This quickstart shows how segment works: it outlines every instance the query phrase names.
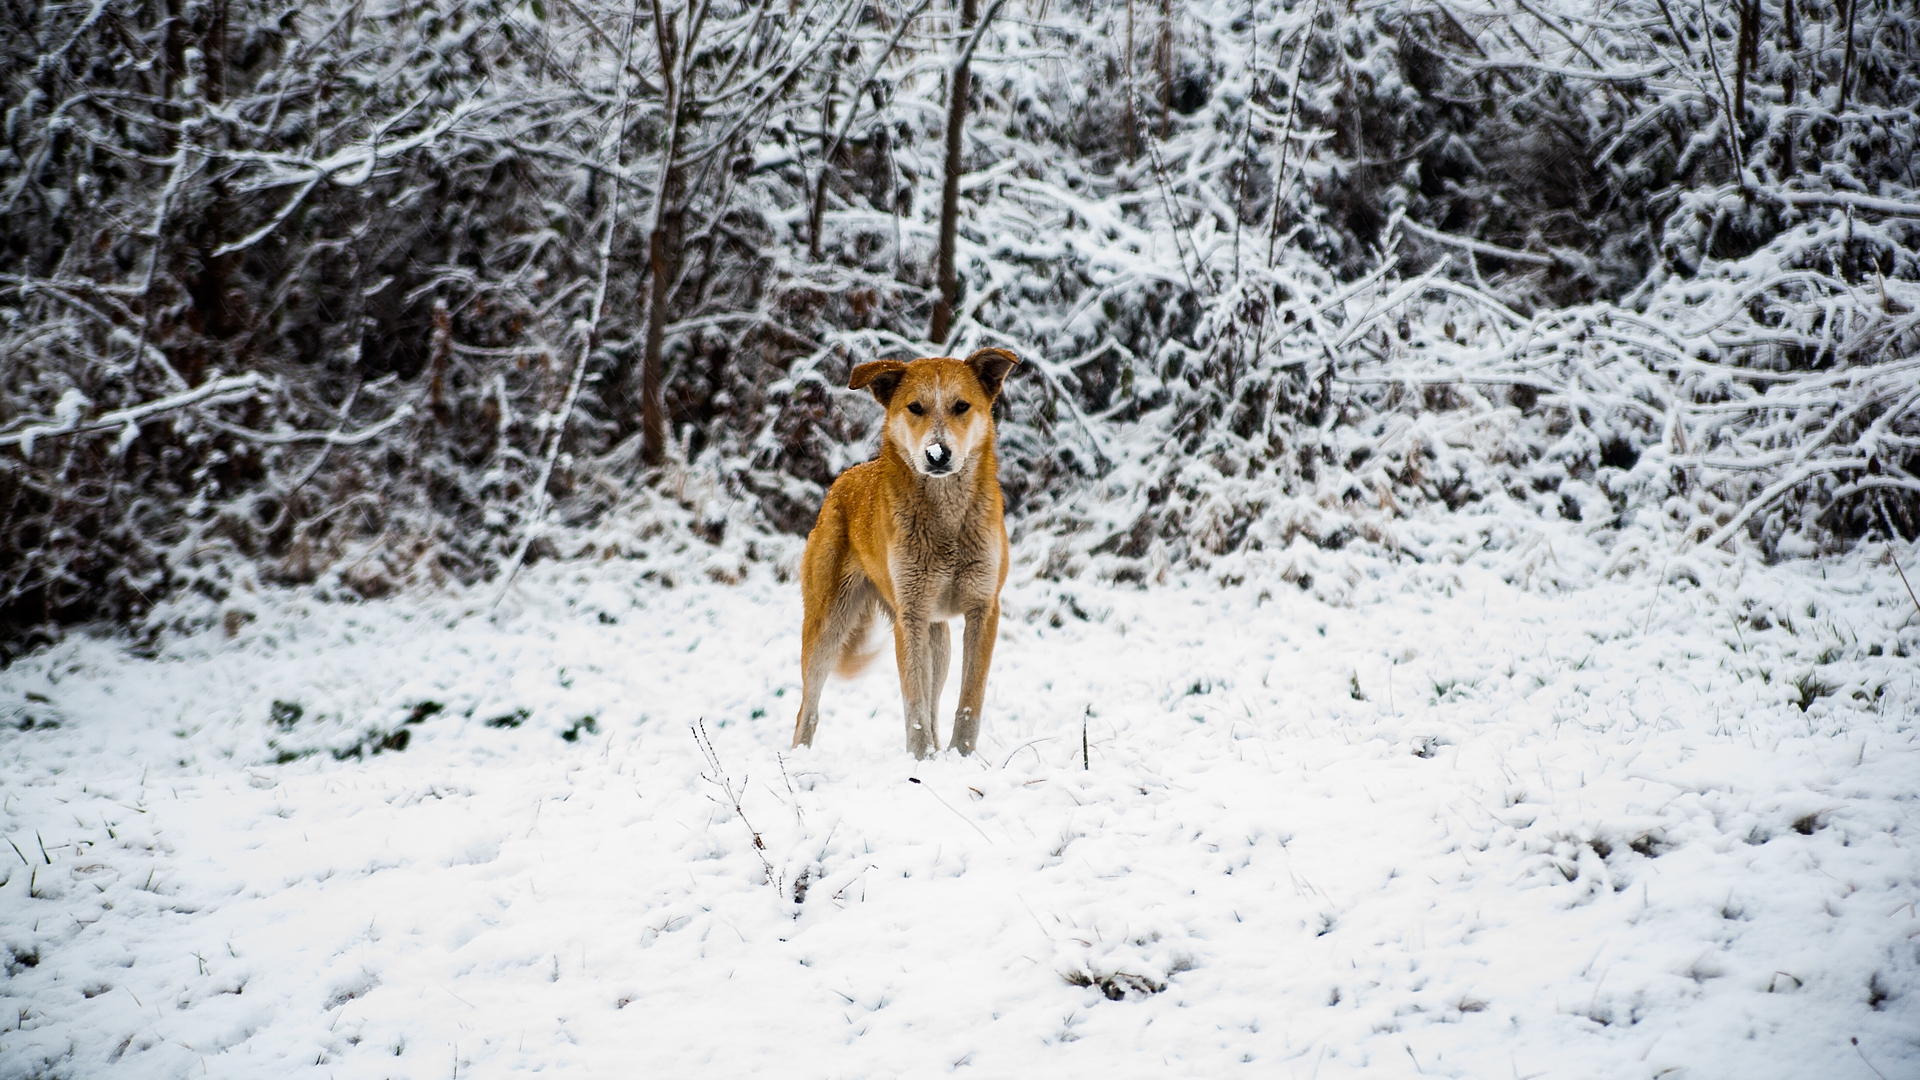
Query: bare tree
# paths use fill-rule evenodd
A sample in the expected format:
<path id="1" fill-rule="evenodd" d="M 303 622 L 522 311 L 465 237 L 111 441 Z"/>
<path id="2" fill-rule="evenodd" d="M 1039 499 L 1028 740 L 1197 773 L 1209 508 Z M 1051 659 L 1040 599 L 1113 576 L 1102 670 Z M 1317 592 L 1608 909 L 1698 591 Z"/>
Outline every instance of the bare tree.
<path id="1" fill-rule="evenodd" d="M 644 340 L 641 365 L 642 461 L 653 466 L 664 461 L 668 436 L 664 403 L 664 350 L 675 290 L 684 268 L 683 255 L 690 216 L 700 214 L 700 227 L 711 233 L 728 210 L 734 157 L 757 133 L 758 127 L 801 79 L 859 5 L 851 0 L 816 0 L 783 13 L 772 0 L 726 6 L 711 0 L 689 0 L 673 10 L 651 0 L 663 128 L 652 196 L 653 208 L 647 248 Z"/>
<path id="2" fill-rule="evenodd" d="M 971 91 L 970 61 L 979 39 L 979 30 L 984 30 L 1003 0 L 996 0 L 984 23 L 979 22 L 977 0 L 960 0 L 956 55 L 948 76 L 943 181 L 936 261 L 936 281 L 939 292 L 927 335 L 934 344 L 945 344 L 953 323 L 954 309 L 960 297 L 955 261 L 961 178 L 964 174 L 965 122 Z"/>
<path id="3" fill-rule="evenodd" d="M 291 581 L 363 596 L 448 576 L 471 579 L 576 547 L 640 485 L 686 474 L 646 469 L 680 448 L 759 522 L 801 531 L 873 422 L 836 376 L 849 358 L 971 341 L 1016 345 L 1032 362 L 1003 399 L 1003 476 L 1014 512 L 1062 537 L 1050 571 L 1144 576 L 1168 565 L 1375 536 L 1407 505 L 1509 499 L 1611 528 L 1652 520 L 1692 540 L 1802 550 L 1920 521 L 1920 405 L 1906 392 L 1920 306 L 1920 111 L 1898 91 L 1920 76 L 1914 13 L 1842 0 L 1746 0 L 1732 8 L 1632 0 L 1602 16 L 1575 0 L 1354 4 L 1192 0 L 1134 11 L 1070 0 L 997 22 L 998 3 L 963 0 L 935 31 L 924 0 L 646 0 L 508 0 L 21 3 L 0 48 L 0 635 L 47 623 L 243 615 L 247 586 Z M 1267 259 L 1235 258 L 1248 227 L 1267 235 Z M 631 115 L 620 153 L 605 152 L 620 101 Z"/>

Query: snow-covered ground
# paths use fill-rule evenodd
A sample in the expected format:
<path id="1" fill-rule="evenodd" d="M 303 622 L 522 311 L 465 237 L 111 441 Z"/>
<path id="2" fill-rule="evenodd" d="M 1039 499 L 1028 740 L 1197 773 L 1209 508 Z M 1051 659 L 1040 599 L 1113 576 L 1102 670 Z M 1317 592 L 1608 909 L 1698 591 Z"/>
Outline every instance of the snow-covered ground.
<path id="1" fill-rule="evenodd" d="M 1144 589 L 1034 580 L 1031 550 L 1008 588 L 981 755 L 917 763 L 906 757 L 891 666 L 830 688 L 817 746 L 787 751 L 797 692 L 798 591 L 760 564 L 739 584 L 658 585 L 630 560 L 548 564 L 526 571 L 496 617 L 465 612 L 463 595 L 340 606 L 269 596 L 237 631 L 171 639 L 151 658 L 113 641 L 71 640 L 0 671 L 0 857 L 0 1076 L 448 1077 L 553 1070 L 596 1076 L 1011 1076 L 1920 1077 L 1920 619 L 1880 544 L 1834 560 L 1785 564 L 1599 550 L 1570 534 L 1512 538 L 1455 563 L 1300 550 L 1240 567 L 1236 585 L 1193 578 Z"/>

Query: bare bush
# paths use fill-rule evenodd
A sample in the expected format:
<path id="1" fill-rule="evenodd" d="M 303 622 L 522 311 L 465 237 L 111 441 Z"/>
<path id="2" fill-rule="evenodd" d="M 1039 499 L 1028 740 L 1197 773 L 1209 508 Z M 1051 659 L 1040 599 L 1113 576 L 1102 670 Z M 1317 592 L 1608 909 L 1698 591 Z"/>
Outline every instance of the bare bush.
<path id="1" fill-rule="evenodd" d="M 304 581 L 335 595 L 373 595 L 421 581 L 480 578 L 577 546 L 551 530 L 593 530 L 642 486 L 693 468 L 752 509 L 692 524 L 710 542 L 732 526 L 804 531 L 828 482 L 868 448 L 873 410 L 839 388 L 857 360 L 1008 344 L 1029 361 L 999 405 L 1007 501 L 1022 534 L 1047 534 L 1044 572 L 1144 580 L 1183 564 L 1310 578 L 1309 559 L 1247 557 L 1308 546 L 1422 544 L 1403 522 L 1417 507 L 1516 502 L 1597 531 L 1639 527 L 1783 556 L 1920 525 L 1913 376 L 1919 267 L 1915 18 L 1900 7 L 1768 0 L 1719 9 L 1636 0 L 1602 9 L 1568 0 L 1405 0 L 1360 9 L 1308 0 L 1120 5 L 1030 0 L 969 11 L 961 2 L 445 0 L 419 5 L 110 1 L 16 6 L 0 39 L 6 146 L 0 154 L 0 622 L 8 638 L 83 619 L 156 624 L 243 612 L 248 588 Z"/>

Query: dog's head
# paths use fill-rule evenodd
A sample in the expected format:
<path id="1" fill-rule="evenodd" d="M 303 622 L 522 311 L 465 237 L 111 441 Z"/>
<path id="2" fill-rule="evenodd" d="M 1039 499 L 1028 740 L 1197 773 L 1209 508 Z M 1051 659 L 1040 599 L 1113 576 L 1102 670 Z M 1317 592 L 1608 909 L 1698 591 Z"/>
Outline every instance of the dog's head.
<path id="1" fill-rule="evenodd" d="M 921 475 L 939 477 L 961 470 L 992 440 L 991 407 L 1009 370 L 1018 362 L 1018 357 L 1003 348 L 980 349 L 962 361 L 949 358 L 924 358 L 909 362 L 894 360 L 871 361 L 853 368 L 848 385 L 852 389 L 868 389 L 887 410 L 884 435 Z"/>

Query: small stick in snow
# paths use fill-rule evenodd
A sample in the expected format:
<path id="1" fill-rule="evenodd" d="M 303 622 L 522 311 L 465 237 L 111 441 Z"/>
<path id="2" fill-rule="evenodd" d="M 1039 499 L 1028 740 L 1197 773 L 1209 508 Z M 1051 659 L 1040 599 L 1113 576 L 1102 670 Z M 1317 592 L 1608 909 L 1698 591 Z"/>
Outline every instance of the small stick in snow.
<path id="1" fill-rule="evenodd" d="M 714 798 L 714 802 L 730 806 L 751 834 L 756 853 L 762 862 L 767 882 L 776 882 L 776 874 L 765 854 L 766 846 L 761 835 L 745 816 L 740 796 L 745 790 L 747 778 L 743 777 L 741 785 L 736 790 L 720 761 L 701 717 L 693 727 L 694 736 L 713 774 L 702 773 L 703 778 L 723 791 L 727 797 L 726 802 Z"/>
<path id="2" fill-rule="evenodd" d="M 1865 1057 L 1864 1052 L 1859 1049 L 1858 1040 L 1857 1036 L 1852 1036 L 1850 1042 L 1863 1062 L 1882 1080 L 1887 1080 L 1885 1075 Z"/>
<path id="3" fill-rule="evenodd" d="M 1060 736 L 1043 736 L 1028 741 L 1015 748 L 1007 756 L 999 768 L 1004 769 L 1010 765 L 1011 758 L 1020 751 L 1043 741 L 1052 741 Z"/>
<path id="4" fill-rule="evenodd" d="M 1920 610 L 1920 596 L 1917 596 L 1898 559 L 1893 553 L 1891 541 L 1900 535 L 1893 529 L 1890 518 L 1886 512 L 1883 500 L 1877 498 L 1876 503 L 1889 534 L 1888 558 L 1893 564 L 1915 605 L 1916 610 Z"/>
<path id="5" fill-rule="evenodd" d="M 971 819 L 967 817 L 949 804 L 917 777 L 909 777 L 909 782 L 919 785 L 956 816 L 966 822 L 991 844 L 995 841 Z"/>
<path id="6" fill-rule="evenodd" d="M 776 752 L 776 759 L 780 766 L 783 778 L 792 800 L 792 804 L 796 814 L 796 818 L 801 827 L 805 827 L 804 818 L 800 809 L 797 794 L 792 784 L 786 768 L 783 756 Z"/>

